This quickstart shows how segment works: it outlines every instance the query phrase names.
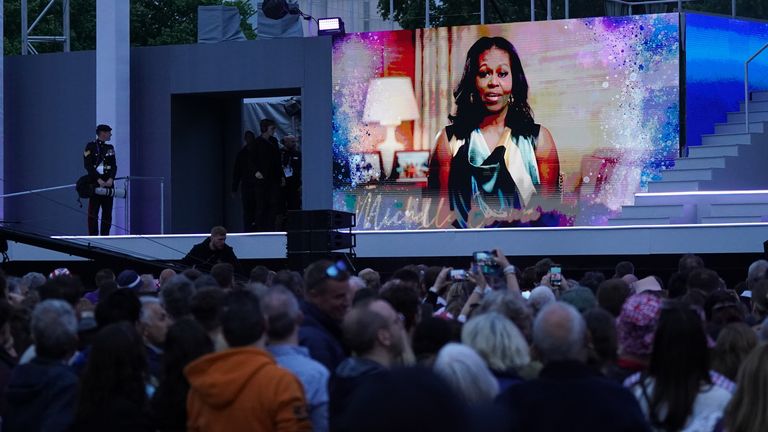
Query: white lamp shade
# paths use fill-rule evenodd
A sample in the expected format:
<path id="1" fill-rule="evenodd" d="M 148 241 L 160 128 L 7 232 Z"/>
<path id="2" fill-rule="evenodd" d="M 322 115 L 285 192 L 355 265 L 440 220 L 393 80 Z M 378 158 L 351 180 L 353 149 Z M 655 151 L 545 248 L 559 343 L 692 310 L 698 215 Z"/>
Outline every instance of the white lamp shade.
<path id="1" fill-rule="evenodd" d="M 419 114 L 412 84 L 409 77 L 383 77 L 372 79 L 369 84 L 363 116 L 363 121 L 367 123 L 375 122 L 384 125 L 398 125 L 403 121 L 415 120 L 419 118 Z"/>

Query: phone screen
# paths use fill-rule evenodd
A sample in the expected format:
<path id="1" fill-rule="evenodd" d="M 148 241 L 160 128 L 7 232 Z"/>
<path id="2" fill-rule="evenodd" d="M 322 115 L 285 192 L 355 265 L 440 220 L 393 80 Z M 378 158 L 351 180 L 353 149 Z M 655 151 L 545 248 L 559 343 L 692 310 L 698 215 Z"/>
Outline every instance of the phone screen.
<path id="1" fill-rule="evenodd" d="M 489 251 L 479 251 L 473 253 L 473 258 L 479 269 L 483 274 L 490 275 L 496 275 L 501 273 L 501 268 L 496 262 L 494 253 Z"/>
<path id="2" fill-rule="evenodd" d="M 553 287 L 560 287 L 562 282 L 562 271 L 560 266 L 559 265 L 555 265 L 550 268 L 550 282 Z"/>
<path id="3" fill-rule="evenodd" d="M 458 269 L 456 270 L 451 270 L 450 275 L 451 280 L 456 281 L 462 281 L 467 279 L 467 274 L 466 270 Z"/>

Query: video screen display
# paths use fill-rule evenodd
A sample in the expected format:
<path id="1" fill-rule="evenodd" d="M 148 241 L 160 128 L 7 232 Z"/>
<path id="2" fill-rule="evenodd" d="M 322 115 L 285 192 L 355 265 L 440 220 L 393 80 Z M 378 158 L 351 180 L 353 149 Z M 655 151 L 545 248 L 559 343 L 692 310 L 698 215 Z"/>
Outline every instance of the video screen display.
<path id="1" fill-rule="evenodd" d="M 768 42 L 768 23 L 735 18 L 686 13 L 685 17 L 686 37 L 686 146 L 701 146 L 701 134 L 713 134 L 715 123 L 727 123 L 729 112 L 736 113 L 744 110 L 740 105 L 744 100 L 744 63 Z M 763 52 L 749 64 L 749 91 L 768 91 L 768 52 Z M 737 115 L 732 120 L 744 123 L 743 115 Z M 760 121 L 759 115 L 754 115 L 750 121 Z"/>
<path id="2" fill-rule="evenodd" d="M 677 13 L 624 17 L 613 17 L 349 34 L 333 39 L 333 94 L 334 208 L 357 213 L 357 228 L 369 230 L 587 226 L 604 225 L 666 168 L 673 165 L 679 149 L 679 19 Z M 382 168 L 378 175 L 360 175 L 360 154 L 378 153 Z"/>

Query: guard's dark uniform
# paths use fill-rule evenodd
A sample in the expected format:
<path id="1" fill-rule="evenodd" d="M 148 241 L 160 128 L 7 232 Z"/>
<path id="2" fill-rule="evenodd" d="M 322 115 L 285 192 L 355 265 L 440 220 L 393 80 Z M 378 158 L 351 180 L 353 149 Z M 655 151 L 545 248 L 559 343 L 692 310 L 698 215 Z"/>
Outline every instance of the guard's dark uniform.
<path id="1" fill-rule="evenodd" d="M 291 150 L 286 148 L 281 151 L 281 157 L 284 174 L 286 178 L 284 191 L 285 209 L 290 210 L 301 210 L 301 183 L 302 155 L 300 151 L 296 150 Z"/>
<path id="2" fill-rule="evenodd" d="M 113 146 L 97 139 L 91 142 L 87 143 L 84 152 L 84 166 L 93 184 L 98 186 L 97 179 L 106 180 L 115 178 L 117 171 L 115 151 Z M 89 235 L 109 235 L 112 219 L 113 198 L 111 197 L 94 194 L 89 200 L 88 211 L 88 227 Z M 101 209 L 101 230 L 98 229 L 98 219 L 99 209 Z"/>

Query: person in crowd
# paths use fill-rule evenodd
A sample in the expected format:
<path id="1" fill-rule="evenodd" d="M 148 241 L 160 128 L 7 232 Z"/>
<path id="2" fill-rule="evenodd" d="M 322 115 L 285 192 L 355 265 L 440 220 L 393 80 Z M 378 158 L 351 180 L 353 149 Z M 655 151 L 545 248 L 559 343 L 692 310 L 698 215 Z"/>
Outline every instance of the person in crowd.
<path id="1" fill-rule="evenodd" d="M 234 268 L 232 264 L 228 263 L 218 263 L 212 267 L 211 271 L 211 275 L 215 280 L 217 284 L 220 288 L 225 290 L 229 290 L 233 288 L 235 283 L 235 279 Z"/>
<path id="2" fill-rule="evenodd" d="M 29 292 L 35 290 L 46 282 L 46 278 L 42 273 L 36 272 L 27 272 L 22 278 L 22 285 L 27 289 L 22 289 L 22 293 L 26 296 Z"/>
<path id="3" fill-rule="evenodd" d="M 739 368 L 744 360 L 748 355 L 757 345 L 757 336 L 753 329 L 742 322 L 727 324 L 718 335 L 714 349 L 712 351 L 712 370 L 735 382 Z"/>
<path id="4" fill-rule="evenodd" d="M 331 430 L 335 430 L 334 424 L 346 414 L 350 398 L 363 384 L 385 380 L 389 371 L 406 349 L 408 342 L 404 327 L 404 317 L 396 312 L 385 300 L 368 300 L 355 305 L 344 318 L 343 329 L 345 339 L 354 355 L 342 361 L 334 371 L 329 384 L 330 404 L 330 420 Z"/>
<path id="5" fill-rule="evenodd" d="M 463 344 L 449 343 L 442 348 L 438 354 L 433 367 L 434 371 L 445 380 L 464 401 L 471 406 L 491 402 L 499 394 L 499 384 L 480 355 L 471 348 Z"/>
<path id="6" fill-rule="evenodd" d="M 731 432 L 756 432 L 768 430 L 768 411 L 762 409 L 768 402 L 768 355 L 768 344 L 760 344 L 748 355 L 739 371 L 736 391 L 726 407 L 722 424 L 722 429 Z"/>
<path id="7" fill-rule="evenodd" d="M 150 402 L 153 423 L 160 432 L 179 432 L 187 430 L 187 413 L 186 404 L 189 387 L 189 383 L 183 373 L 185 367 L 193 361 L 214 351 L 214 347 L 204 328 L 191 318 L 183 318 L 169 327 L 167 332 L 163 360 L 163 374 L 159 385 Z"/>
<path id="8" fill-rule="evenodd" d="M 282 270 L 276 273 L 273 281 L 275 285 L 280 285 L 286 288 L 293 293 L 293 294 L 297 299 L 302 300 L 305 298 L 305 292 L 304 281 L 300 273 L 294 271 Z"/>
<path id="9" fill-rule="evenodd" d="M 601 272 L 594 271 L 590 271 L 585 273 L 583 277 L 579 281 L 579 286 L 585 287 L 591 289 L 592 293 L 596 295 L 599 285 L 606 280 L 605 275 Z"/>
<path id="10" fill-rule="evenodd" d="M 415 327 L 412 338 L 412 348 L 417 364 L 426 367 L 431 368 L 438 353 L 442 347 L 451 342 L 461 342 L 461 324 L 454 320 L 431 317 L 429 317 L 420 321 Z"/>
<path id="11" fill-rule="evenodd" d="M 288 289 L 278 286 L 272 286 L 262 298 L 262 310 L 267 321 L 268 350 L 274 357 L 278 364 L 292 372 L 302 383 L 307 401 L 309 415 L 314 432 L 327 431 L 329 426 L 328 412 L 329 398 L 328 391 L 329 371 L 320 363 L 310 358 L 308 349 L 298 345 L 298 330 L 303 317 L 297 299 Z"/>
<path id="12" fill-rule="evenodd" d="M 17 354 L 14 347 L 14 340 L 11 331 L 11 319 L 14 308 L 8 301 L 0 299 L 0 418 L 4 412 L 6 398 L 5 393 L 10 377 L 12 371 L 18 361 Z"/>
<path id="13" fill-rule="evenodd" d="M 227 348 L 226 340 L 224 338 L 221 327 L 220 316 L 224 303 L 226 293 L 218 288 L 203 288 L 193 294 L 190 300 L 190 307 L 191 313 L 194 318 L 205 330 L 213 343 L 215 352 L 221 351 Z"/>
<path id="14" fill-rule="evenodd" d="M 499 396 L 498 403 L 509 411 L 512 423 L 510 430 L 543 431 L 648 431 L 648 425 L 633 395 L 617 383 L 602 377 L 587 366 L 588 349 L 587 345 L 588 337 L 585 321 L 575 308 L 559 301 L 548 305 L 536 316 L 533 327 L 533 350 L 545 366 L 538 378 L 512 386 Z"/>
<path id="15" fill-rule="evenodd" d="M 162 375 L 162 360 L 168 327 L 170 326 L 171 321 L 157 297 L 142 296 L 140 299 L 142 306 L 140 319 L 142 336 L 148 364 L 148 372 L 153 384 L 157 385 Z"/>
<path id="16" fill-rule="evenodd" d="M 489 431 L 478 427 L 467 411 L 465 403 L 445 381 L 430 369 L 418 368 L 393 369 L 385 381 L 372 383 L 370 390 L 365 386 L 351 398 L 348 410 L 343 422 L 336 428 L 340 432 L 364 431 L 369 432 L 463 432 L 475 430 Z"/>
<path id="17" fill-rule="evenodd" d="M 710 371 L 710 356 L 703 324 L 698 312 L 684 302 L 668 303 L 662 310 L 653 344 L 653 348 L 647 373 L 638 373 L 628 378 L 625 383 L 635 395 L 652 427 L 663 430 L 688 431 L 713 430 L 731 397 L 731 392 L 716 383 Z"/>
<path id="18" fill-rule="evenodd" d="M 76 419 L 73 429 L 80 431 L 153 431 L 148 408 L 148 395 L 152 390 L 147 381 L 147 365 L 144 346 L 141 338 L 134 325 L 128 322 L 118 322 L 103 327 L 96 336 L 82 377 L 76 413 Z"/>
<path id="19" fill-rule="evenodd" d="M 142 284 L 141 276 L 135 271 L 130 269 L 128 269 L 121 272 L 118 276 L 116 280 L 117 284 L 119 288 L 124 288 L 131 289 L 138 293 L 139 290 Z"/>
<path id="20" fill-rule="evenodd" d="M 249 275 L 249 283 L 260 283 L 266 286 L 271 286 L 273 281 L 272 279 L 273 273 L 268 267 L 261 265 L 256 265 L 251 271 Z"/>
<path id="21" fill-rule="evenodd" d="M 597 306 L 597 300 L 592 290 L 589 288 L 581 286 L 577 286 L 563 292 L 560 296 L 559 300 L 566 303 L 570 304 L 576 308 L 579 312 L 583 314 Z"/>
<path id="22" fill-rule="evenodd" d="M 616 368 L 612 368 L 608 376 L 620 383 L 632 374 L 647 370 L 662 306 L 662 301 L 660 297 L 650 292 L 645 292 L 629 297 L 623 306 L 616 323 L 618 343 L 618 358 Z"/>
<path id="23" fill-rule="evenodd" d="M 88 300 L 94 305 L 98 304 L 100 298 L 105 298 L 109 294 L 108 292 L 102 293 L 101 288 L 104 284 L 110 281 L 116 281 L 116 277 L 113 271 L 110 269 L 105 268 L 98 271 L 97 272 L 94 279 L 96 290 L 86 293 L 84 297 Z"/>
<path id="24" fill-rule="evenodd" d="M 381 287 L 381 278 L 379 273 L 369 267 L 358 272 L 358 276 L 363 279 L 366 283 L 366 287 L 373 290 L 377 294 Z"/>
<path id="25" fill-rule="evenodd" d="M 293 374 L 277 365 L 273 357 L 265 350 L 267 337 L 266 324 L 258 297 L 246 290 L 236 290 L 228 293 L 221 316 L 222 331 L 230 349 L 206 355 L 189 364 L 184 371 L 190 386 L 187 405 L 188 415 L 187 426 L 189 431 L 212 431 L 216 430 L 237 431 L 255 430 L 264 431 L 308 431 L 312 428 L 306 409 L 306 401 L 301 383 Z"/>
<path id="26" fill-rule="evenodd" d="M 462 342 L 476 351 L 484 360 L 498 382 L 500 391 L 504 391 L 511 386 L 523 382 L 518 370 L 527 366 L 530 362 L 530 356 L 529 347 L 522 334 L 514 324 L 504 316 L 492 312 L 472 318 L 465 324 L 462 330 Z"/>
<path id="27" fill-rule="evenodd" d="M 193 267 L 202 271 L 209 271 L 215 264 L 222 263 L 228 263 L 232 265 L 237 273 L 241 273 L 241 266 L 238 259 L 235 254 L 233 248 L 226 243 L 227 231 L 223 226 L 216 226 L 212 228 L 210 236 L 194 246 L 182 260 L 182 264 Z"/>
<path id="28" fill-rule="evenodd" d="M 675 299 L 683 296 L 687 294 L 687 280 L 690 273 L 697 268 L 705 268 L 703 258 L 693 254 L 685 254 L 679 259 L 677 272 L 672 274 L 669 279 L 667 286 L 670 299 Z"/>
<path id="29" fill-rule="evenodd" d="M 175 321 L 191 314 L 190 307 L 190 300 L 195 291 L 195 287 L 192 281 L 183 275 L 176 275 L 169 280 L 163 287 L 160 293 L 160 298 L 164 308 L 172 320 Z"/>
<path id="30" fill-rule="evenodd" d="M 147 274 L 140 274 L 141 284 L 138 290 L 138 296 L 157 296 L 159 287 L 156 279 L 155 279 L 153 274 Z"/>
<path id="31" fill-rule="evenodd" d="M 275 121 L 271 119 L 261 119 L 260 124 L 260 135 L 256 137 L 252 134 L 246 134 L 246 145 L 241 149 L 236 158 L 233 174 L 232 192 L 236 193 L 240 183 L 243 187 L 244 231 L 274 231 L 276 219 L 280 205 L 280 189 L 285 183 L 285 177 L 281 165 L 278 141 L 274 136 L 277 127 Z"/>
<path id="32" fill-rule="evenodd" d="M 140 320 L 142 307 L 141 303 L 135 293 L 130 290 L 124 289 L 118 289 L 100 302 L 96 307 L 95 313 L 95 317 L 99 327 L 102 328 L 110 324 L 126 321 L 137 327 Z"/>
<path id="33" fill-rule="evenodd" d="M 608 376 L 616 367 L 618 347 L 618 343 L 615 319 L 609 312 L 601 308 L 594 308 L 583 314 L 590 337 L 590 346 L 589 359 L 588 363 L 601 374 Z"/>
<path id="34" fill-rule="evenodd" d="M 622 261 L 617 263 L 615 267 L 614 274 L 611 278 L 621 278 L 626 275 L 630 274 L 634 275 L 635 271 L 635 268 L 633 263 L 629 261 Z"/>
<path id="35" fill-rule="evenodd" d="M 702 267 L 692 270 L 689 274 L 686 282 L 687 292 L 683 300 L 690 304 L 703 309 L 706 300 L 709 295 L 720 289 L 720 279 L 717 273 L 711 270 Z"/>
<path id="36" fill-rule="evenodd" d="M 497 290 L 492 292 L 484 297 L 476 313 L 481 314 L 491 312 L 497 312 L 511 320 L 521 332 L 526 339 L 526 341 L 530 341 L 532 336 L 532 326 L 533 316 L 530 308 L 521 296 L 510 292 Z"/>
<path id="37" fill-rule="evenodd" d="M 167 281 L 169 281 L 172 277 L 177 275 L 176 271 L 172 269 L 166 268 L 161 271 L 159 276 L 158 279 L 158 284 L 160 289 L 162 289 Z"/>
<path id="38" fill-rule="evenodd" d="M 759 279 L 754 282 L 749 284 L 751 295 L 751 301 L 752 309 L 749 321 L 756 325 L 768 318 L 768 279 Z"/>
<path id="39" fill-rule="evenodd" d="M 380 291 L 380 298 L 386 301 L 399 313 L 405 317 L 404 326 L 410 336 L 413 330 L 421 318 L 419 306 L 421 302 L 417 293 L 410 284 L 406 284 L 395 278 L 384 284 Z"/>
<path id="40" fill-rule="evenodd" d="M 747 310 L 734 291 L 722 289 L 718 289 L 707 296 L 704 305 L 705 318 L 706 322 L 705 328 L 709 337 L 715 340 L 719 337 L 720 331 L 726 326 L 732 323 L 745 323 L 747 320 Z"/>
<path id="41" fill-rule="evenodd" d="M 32 334 L 35 340 L 36 356 L 28 363 L 15 367 L 10 377 L 6 391 L 6 404 L 2 419 L 3 431 L 13 432 L 18 431 L 68 431 L 73 422 L 78 390 L 78 378 L 66 364 L 77 348 L 77 321 L 74 309 L 64 301 L 51 299 L 43 301 L 36 306 L 32 314 L 31 326 Z"/>
<path id="42" fill-rule="evenodd" d="M 285 179 L 284 193 L 285 205 L 286 210 L 301 210 L 302 176 L 302 154 L 299 148 L 297 136 L 292 135 L 286 135 L 282 141 L 283 147 L 281 150 L 281 162 Z"/>
<path id="43" fill-rule="evenodd" d="M 544 285 L 539 285 L 530 291 L 530 294 L 528 298 L 528 303 L 532 310 L 534 316 L 545 306 L 550 303 L 556 301 L 556 298 L 553 291 L 548 287 Z"/>
<path id="44" fill-rule="evenodd" d="M 306 269 L 304 278 L 306 286 L 306 298 L 301 304 L 304 317 L 299 334 L 299 343 L 308 348 L 311 357 L 321 363 L 330 371 L 334 371 L 347 355 L 343 342 L 343 334 L 340 325 L 349 309 L 351 301 L 351 289 L 349 285 L 349 274 L 340 264 L 325 260 L 321 260 L 311 264 Z"/>
<path id="45" fill-rule="evenodd" d="M 107 143 L 111 139 L 112 129 L 109 125 L 101 124 L 96 127 L 96 139 L 86 144 L 84 152 L 84 165 L 89 181 L 94 187 L 105 188 L 113 188 L 117 170 L 116 154 L 113 145 Z M 113 196 L 94 194 L 89 198 L 88 213 L 88 232 L 90 236 L 108 236 L 112 225 L 112 218 Z M 101 224 L 99 228 L 98 219 L 101 210 Z"/>
<path id="46" fill-rule="evenodd" d="M 481 37 L 468 51 L 462 77 L 455 91 L 456 112 L 448 117 L 451 123 L 439 133 L 430 162 L 428 187 L 448 197 L 451 211 L 455 214 L 454 228 L 464 228 L 478 224 L 486 226 L 504 226 L 505 221 L 484 220 L 479 222 L 470 222 L 469 217 L 473 208 L 507 209 L 528 207 L 535 193 L 550 197 L 557 192 L 560 173 L 558 155 L 554 140 L 548 129 L 534 122 L 532 111 L 528 103 L 528 84 L 517 49 L 503 37 Z M 473 184 L 483 184 L 479 194 L 473 192 Z"/>
<path id="47" fill-rule="evenodd" d="M 624 303 L 631 294 L 631 290 L 629 285 L 624 279 L 618 278 L 612 278 L 603 282 L 598 286 L 597 297 L 598 305 L 610 313 L 616 318 L 620 315 Z"/>

